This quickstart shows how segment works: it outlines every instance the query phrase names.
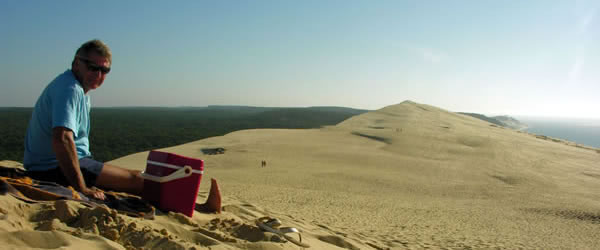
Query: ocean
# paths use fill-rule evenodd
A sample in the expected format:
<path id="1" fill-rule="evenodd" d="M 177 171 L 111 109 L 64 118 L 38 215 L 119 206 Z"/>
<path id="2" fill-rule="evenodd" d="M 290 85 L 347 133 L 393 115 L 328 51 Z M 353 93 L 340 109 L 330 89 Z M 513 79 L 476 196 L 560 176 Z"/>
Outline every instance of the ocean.
<path id="1" fill-rule="evenodd" d="M 527 132 L 566 140 L 593 147 L 600 148 L 600 119 L 577 119 L 555 118 L 516 117 L 516 119 L 528 125 Z"/>

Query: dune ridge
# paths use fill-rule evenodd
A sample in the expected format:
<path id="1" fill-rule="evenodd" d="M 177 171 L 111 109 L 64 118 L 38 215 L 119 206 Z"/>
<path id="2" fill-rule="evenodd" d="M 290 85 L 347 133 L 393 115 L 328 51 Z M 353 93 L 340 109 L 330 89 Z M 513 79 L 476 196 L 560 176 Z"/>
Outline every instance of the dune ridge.
<path id="1" fill-rule="evenodd" d="M 267 129 L 244 130 L 160 150 L 203 159 L 206 167 L 200 190 L 207 191 L 210 177 L 218 179 L 224 196 L 224 213 L 220 215 L 196 214 L 189 224 L 182 223 L 170 213 L 154 221 L 132 221 L 145 225 L 160 236 L 162 231 L 184 243 L 168 247 L 227 249 L 299 249 L 294 244 L 280 242 L 272 235 L 257 230 L 252 220 L 265 215 L 279 218 L 288 226 L 293 226 L 303 231 L 303 239 L 315 249 L 508 248 L 544 248 L 594 249 L 599 247 L 600 211 L 600 155 L 596 149 L 561 143 L 494 125 L 472 117 L 451 112 L 433 106 L 407 101 L 352 117 L 335 126 L 307 130 Z M 30 206 L 25 213 L 30 218 L 12 221 L 0 220 L 0 232 L 6 235 L 4 243 L 20 247 L 36 247 L 17 240 L 25 236 L 15 234 L 34 234 L 36 239 L 62 239 L 73 246 L 130 247 L 126 243 L 111 240 L 100 232 L 96 234 L 83 230 L 82 236 L 64 235 L 59 228 L 40 232 L 38 223 L 52 224 L 54 220 L 31 221 L 31 216 L 47 210 L 56 210 L 56 204 L 45 207 Z M 143 169 L 147 151 L 114 160 L 110 163 L 136 169 Z M 3 196 L 0 207 L 11 212 L 22 203 Z M 225 148 L 225 154 L 204 155 L 205 148 Z M 262 160 L 268 162 L 267 167 L 261 167 Z M 198 200 L 206 196 L 203 191 Z"/>

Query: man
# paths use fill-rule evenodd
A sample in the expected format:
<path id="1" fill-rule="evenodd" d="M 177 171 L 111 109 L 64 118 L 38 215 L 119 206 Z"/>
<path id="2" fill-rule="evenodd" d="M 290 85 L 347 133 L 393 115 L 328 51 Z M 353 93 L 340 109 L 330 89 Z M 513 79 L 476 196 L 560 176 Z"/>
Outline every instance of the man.
<path id="1" fill-rule="evenodd" d="M 92 40 L 85 43 L 77 50 L 70 69 L 55 78 L 44 90 L 36 102 L 28 128 L 25 140 L 24 165 L 29 175 L 35 179 L 51 181 L 67 186 L 71 186 L 83 194 L 100 199 L 105 199 L 104 194 L 93 186 L 140 195 L 143 189 L 143 180 L 140 176 L 140 172 L 117 167 L 93 160 L 89 148 L 89 137 L 90 125 L 89 114 L 91 106 L 88 92 L 100 87 L 110 71 L 111 61 L 111 52 L 107 45 L 99 40 Z"/>

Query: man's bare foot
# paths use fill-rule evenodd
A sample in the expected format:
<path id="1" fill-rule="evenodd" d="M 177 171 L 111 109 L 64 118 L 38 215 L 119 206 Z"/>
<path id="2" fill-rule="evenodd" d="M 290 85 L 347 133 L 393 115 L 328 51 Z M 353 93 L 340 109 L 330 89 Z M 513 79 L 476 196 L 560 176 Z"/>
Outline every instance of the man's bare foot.
<path id="1" fill-rule="evenodd" d="M 203 204 L 196 204 L 196 210 L 201 212 L 210 213 L 216 212 L 217 213 L 221 213 L 221 196 L 219 188 L 216 180 L 215 179 L 211 179 L 211 186 L 208 197 L 205 203 Z"/>

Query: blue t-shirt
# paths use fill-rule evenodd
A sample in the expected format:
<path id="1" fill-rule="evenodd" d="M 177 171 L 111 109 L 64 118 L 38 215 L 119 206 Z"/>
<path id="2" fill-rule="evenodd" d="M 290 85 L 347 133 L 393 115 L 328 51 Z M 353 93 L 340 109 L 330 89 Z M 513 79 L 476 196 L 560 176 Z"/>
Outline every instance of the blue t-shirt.
<path id="1" fill-rule="evenodd" d="M 56 127 L 64 127 L 70 129 L 73 133 L 77 153 L 79 158 L 88 157 L 92 157 L 89 148 L 89 139 L 88 139 L 90 127 L 89 117 L 90 107 L 90 100 L 89 96 L 85 95 L 84 90 L 81 85 L 76 79 L 72 71 L 67 70 L 52 81 L 44 90 L 36 102 L 29 124 L 25 140 L 24 161 L 24 165 L 27 170 L 39 171 L 52 169 L 58 167 L 58 161 L 52 147 L 52 130 Z"/>

